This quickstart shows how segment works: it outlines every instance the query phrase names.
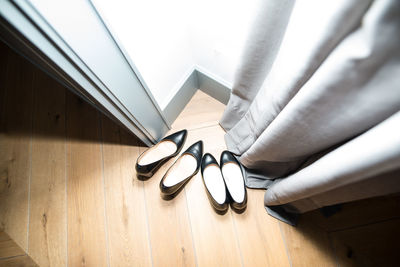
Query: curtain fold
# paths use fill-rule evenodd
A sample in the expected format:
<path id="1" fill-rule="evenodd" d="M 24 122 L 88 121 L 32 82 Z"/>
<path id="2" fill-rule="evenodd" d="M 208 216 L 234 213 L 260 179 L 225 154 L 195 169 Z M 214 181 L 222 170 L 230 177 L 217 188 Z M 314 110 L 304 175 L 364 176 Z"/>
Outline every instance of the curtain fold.
<path id="1" fill-rule="evenodd" d="M 360 150 L 367 156 L 374 157 L 374 151 L 355 146 L 345 152 L 349 154 L 347 168 L 358 166 L 360 161 L 364 162 L 367 172 L 349 174 L 350 179 L 338 170 L 344 167 L 334 163 L 341 157 L 331 157 L 332 153 L 338 153 L 369 132 L 391 116 L 397 121 L 400 108 L 400 0 L 381 0 L 369 1 L 361 0 L 323 1 L 296 1 L 266 1 L 255 21 L 253 33 L 249 37 L 242 63 L 238 70 L 231 97 L 220 123 L 227 131 L 225 138 L 228 148 L 240 156 L 240 162 L 257 176 L 249 175 L 246 184 L 261 187 L 268 185 L 265 201 L 266 206 L 291 203 L 334 189 L 327 183 L 338 184 L 343 179 L 352 183 L 354 179 L 367 179 L 369 174 L 385 165 L 388 161 L 380 161 L 376 164 L 350 155 L 359 155 Z M 370 140 L 378 147 L 384 147 L 385 131 L 380 131 L 381 137 L 377 136 Z M 387 151 L 379 154 L 382 160 L 385 154 L 400 153 L 400 144 L 393 151 L 386 146 Z M 400 132 L 399 124 L 391 123 L 389 130 Z M 326 168 L 318 168 L 322 159 L 330 161 Z M 394 145 L 400 139 L 400 135 L 391 137 Z M 272 185 L 261 180 L 275 179 Z M 277 23 L 276 28 L 269 26 L 271 22 Z"/>
<path id="2" fill-rule="evenodd" d="M 266 204 L 271 205 L 279 205 L 310 197 L 373 177 L 383 173 L 390 172 L 400 168 L 400 138 L 399 131 L 393 130 L 400 127 L 400 112 L 397 113 L 375 127 L 328 153 L 310 165 L 293 174 L 281 179 L 277 179 L 273 185 L 267 190 L 264 199 Z"/>
<path id="3" fill-rule="evenodd" d="M 274 1 L 269 0 L 260 2 L 260 11 L 253 24 L 256 25 L 251 32 L 249 37 L 250 41 L 242 56 L 242 61 L 236 73 L 235 85 L 233 87 L 233 91 L 227 106 L 227 111 L 224 115 L 221 121 L 225 129 L 231 129 L 236 122 L 242 118 L 256 95 L 266 76 L 271 68 L 277 54 L 287 26 L 294 3 L 294 0 L 288 0 Z"/>

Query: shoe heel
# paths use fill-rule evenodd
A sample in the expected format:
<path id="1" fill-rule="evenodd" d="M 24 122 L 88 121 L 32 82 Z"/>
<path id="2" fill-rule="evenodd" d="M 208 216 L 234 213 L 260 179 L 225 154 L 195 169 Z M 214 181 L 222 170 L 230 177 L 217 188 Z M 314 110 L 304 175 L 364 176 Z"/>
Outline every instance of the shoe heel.
<path id="1" fill-rule="evenodd" d="M 138 179 L 138 180 L 145 181 L 151 178 L 153 175 L 152 173 L 146 174 L 140 174 L 136 173 L 138 174 L 136 175 Z"/>

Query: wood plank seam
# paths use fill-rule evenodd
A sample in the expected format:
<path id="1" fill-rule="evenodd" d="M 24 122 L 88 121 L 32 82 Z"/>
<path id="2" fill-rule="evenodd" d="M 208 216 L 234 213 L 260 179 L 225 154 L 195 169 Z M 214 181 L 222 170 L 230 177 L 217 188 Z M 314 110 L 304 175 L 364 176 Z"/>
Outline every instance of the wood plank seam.
<path id="1" fill-rule="evenodd" d="M 148 208 L 146 194 L 144 186 L 144 182 L 142 181 L 141 180 L 143 194 L 144 200 L 145 209 L 146 217 L 147 233 L 147 237 L 149 244 L 151 260 L 151 263 L 152 267 L 154 267 L 153 251 L 152 242 L 151 244 L 150 230 L 149 217 L 148 212 Z M 134 179 L 136 178 L 135 176 Z M 141 149 L 141 146 L 140 147 Z"/>
<path id="2" fill-rule="evenodd" d="M 104 161 L 104 153 L 103 146 L 104 144 L 103 127 L 101 116 L 98 111 L 96 113 L 99 121 L 100 141 L 101 149 L 102 177 L 102 181 L 104 197 L 104 207 L 103 207 L 105 226 L 105 236 L 106 244 L 107 262 L 107 266 L 109 267 L 110 265 L 110 259 L 109 244 L 108 223 L 109 223 L 107 219 L 107 212 L 106 208 L 107 204 L 106 205 L 107 200 L 106 193 L 105 182 Z M 120 136 L 118 135 L 119 140 L 118 140 L 120 143 Z"/>
<path id="3" fill-rule="evenodd" d="M 235 238 L 237 243 L 237 245 L 239 249 L 240 254 L 241 262 L 242 267 L 244 267 L 244 263 L 243 254 L 240 244 L 238 236 L 236 221 L 232 213 L 232 209 L 230 208 L 229 210 L 231 218 L 232 221 L 235 234 Z"/>
<path id="4" fill-rule="evenodd" d="M 357 226 L 347 227 L 342 229 L 338 229 L 331 231 L 327 231 L 325 232 L 329 234 L 333 233 L 337 233 L 338 232 L 350 230 L 359 228 L 372 225 L 379 224 L 394 220 L 398 220 L 400 218 L 398 217 L 393 217 L 388 219 L 377 221 L 369 223 L 356 225 Z"/>
<path id="5" fill-rule="evenodd" d="M 25 253 L 21 254 L 20 254 L 12 256 L 0 257 L 0 262 L 2 260 L 6 260 L 12 258 L 23 256 L 28 255 Z"/>
<path id="6" fill-rule="evenodd" d="M 68 152 L 68 146 L 67 125 L 67 95 L 65 90 L 64 92 L 65 95 L 64 98 L 65 103 L 64 108 L 64 112 L 65 116 L 64 125 L 65 132 L 64 133 L 64 138 L 65 168 L 65 228 L 66 226 L 65 236 L 66 242 L 65 253 L 66 261 L 65 259 L 66 265 L 67 267 L 68 265 L 68 214 Z"/>
<path id="7" fill-rule="evenodd" d="M 217 123 L 211 123 L 211 124 L 199 126 L 200 127 L 194 127 L 189 129 L 189 131 L 193 131 L 205 128 L 213 127 L 221 124 Z"/>
<path id="8" fill-rule="evenodd" d="M 34 112 L 31 112 L 31 121 L 29 147 L 29 167 L 28 188 L 28 200 L 27 225 L 27 232 L 26 237 L 27 241 L 27 253 L 29 253 L 29 238 L 30 218 L 30 211 L 31 193 L 31 189 L 32 169 L 32 154 L 33 134 L 33 116 Z M 34 80 L 36 75 L 33 75 L 32 79 L 31 90 L 32 91 L 31 96 L 31 106 L 33 109 L 34 105 L 34 95 L 33 86 Z"/>
<path id="9" fill-rule="evenodd" d="M 328 232 L 327 232 L 329 244 L 330 247 L 333 252 L 336 263 L 337 266 L 340 267 L 340 262 L 338 253 L 334 245 L 333 238 L 332 240 L 331 234 L 330 236 Z"/>
<path id="10" fill-rule="evenodd" d="M 281 223 L 282 222 L 278 221 L 278 225 L 279 225 L 280 232 L 284 245 L 286 254 L 288 258 L 290 266 L 291 267 L 293 266 L 292 261 L 289 250 L 287 245 L 287 241 L 282 228 Z"/>
<path id="11" fill-rule="evenodd" d="M 5 266 L 9 267 L 8 266 L 28 267 L 39 267 L 39 265 L 27 254 L 23 254 L 25 255 L 16 256 L 5 258 L 0 259 L 0 265 L 1 267 Z"/>
<path id="12" fill-rule="evenodd" d="M 25 253 L 23 254 L 13 256 L 5 257 L 0 258 L 0 262 L 4 260 L 7 260 L 20 257 L 22 256 L 26 256 L 29 255 Z"/>
<path id="13" fill-rule="evenodd" d="M 66 171 L 65 170 L 66 180 L 65 182 L 66 190 L 66 237 L 67 242 L 66 251 L 66 266 L 69 266 L 69 248 L 68 250 L 70 240 L 69 239 L 69 227 L 68 220 L 69 222 L 68 209 L 69 208 L 68 201 L 68 195 L 69 191 L 68 190 L 69 177 L 68 166 L 70 161 L 71 163 L 71 153 L 68 153 L 69 146 L 68 125 L 69 116 L 68 115 L 68 98 L 66 95 L 65 100 L 65 115 L 66 113 L 65 122 L 65 147 L 66 145 L 65 153 L 66 163 L 65 161 Z"/>
<path id="14" fill-rule="evenodd" d="M 189 222 L 191 237 L 192 241 L 192 245 L 194 254 L 195 262 L 196 267 L 198 267 L 198 262 L 196 249 L 194 239 L 192 225 L 192 223 L 190 219 L 191 217 L 189 208 L 188 203 L 186 188 L 183 189 L 184 193 L 186 202 L 186 206 L 189 217 Z"/>

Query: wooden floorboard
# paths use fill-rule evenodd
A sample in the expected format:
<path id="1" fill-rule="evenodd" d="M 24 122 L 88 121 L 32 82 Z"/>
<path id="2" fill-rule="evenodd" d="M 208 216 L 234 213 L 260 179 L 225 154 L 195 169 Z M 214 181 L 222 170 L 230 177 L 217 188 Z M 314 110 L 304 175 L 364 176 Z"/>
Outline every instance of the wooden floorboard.
<path id="1" fill-rule="evenodd" d="M 235 221 L 236 231 L 243 257 L 244 265 L 247 266 L 290 266 L 290 264 L 284 241 L 280 230 L 279 223 L 277 220 L 267 214 L 264 208 L 264 190 L 248 190 L 248 206 L 246 210 L 243 214 L 232 213 Z"/>
<path id="2" fill-rule="evenodd" d="M 39 265 L 34 262 L 28 255 L 23 255 L 25 256 L 19 256 L 6 259 L 0 260 L 0 267 L 38 267 Z"/>
<path id="3" fill-rule="evenodd" d="M 36 69 L 34 80 L 34 89 L 35 93 L 33 115 L 32 173 L 31 182 L 30 205 L 29 243 L 30 245 L 28 253 L 40 266 L 66 266 L 67 227 L 66 218 L 66 170 L 65 107 L 65 89 L 42 72 Z"/>
<path id="4" fill-rule="evenodd" d="M 224 215 L 218 215 L 213 209 L 208 200 L 201 176 L 200 172 L 186 185 L 185 189 L 189 211 L 194 243 L 196 251 L 198 266 L 241 266 L 242 262 L 241 255 L 236 236 L 233 222 L 230 210 Z M 215 157 L 219 158 L 220 153 L 225 149 L 225 144 L 223 140 L 224 131 L 217 125 L 189 131 L 186 143 L 187 147 L 201 139 L 204 144 L 204 152 L 212 153 Z"/>
<path id="5" fill-rule="evenodd" d="M 23 249 L 18 246 L 5 232 L 0 231 L 0 267 L 11 267 L 15 266 L 18 267 L 28 267 L 39 266 L 28 256 L 27 256 Z"/>
<path id="6" fill-rule="evenodd" d="M 104 178 L 108 237 L 108 242 L 110 261 L 110 266 L 151 266 L 151 252 L 148 237 L 148 229 L 146 217 L 146 208 L 144 196 L 143 182 L 137 179 L 134 165 L 139 153 L 139 145 L 136 138 L 129 135 L 117 125 L 109 119 L 102 115 L 102 125 L 104 173 Z"/>
<path id="7" fill-rule="evenodd" d="M 3 101 L 1 109 L 0 134 L 0 230 L 4 230 L 19 246 L 25 250 L 28 248 L 28 238 L 27 238 L 28 226 L 29 178 L 30 180 L 32 118 L 32 88 L 33 74 L 31 70 L 31 65 L 27 64 L 25 60 L 10 50 L 3 47 L 1 47 L 2 59 L 6 57 L 7 66 L 1 70 L 6 71 L 6 75 L 2 74 L 1 87 Z M 5 46 L 2 42 L 0 46 Z"/>
<path id="8" fill-rule="evenodd" d="M 196 261 L 192 238 L 186 199 L 183 191 L 175 198 L 169 201 L 163 200 L 160 195 L 159 183 L 163 175 L 174 160 L 174 158 L 161 167 L 152 178 L 144 182 L 145 194 L 148 218 L 150 239 L 153 262 L 154 266 L 196 266 Z M 141 148 L 141 152 L 145 150 L 145 148 Z"/>
<path id="9" fill-rule="evenodd" d="M 387 267 L 399 265 L 399 255 L 400 247 L 399 243 L 400 237 L 400 219 L 393 219 L 383 222 L 370 224 L 349 229 L 328 233 L 332 238 L 334 247 L 337 252 L 340 262 L 342 266 L 387 266 Z"/>
<path id="10" fill-rule="evenodd" d="M 279 222 L 285 241 L 291 263 L 291 266 L 295 267 L 300 266 L 337 266 L 337 262 L 331 242 L 329 238 L 328 233 L 306 221 L 300 221 L 296 228 L 283 222 Z"/>
<path id="11" fill-rule="evenodd" d="M 15 241 L 16 247 L 12 247 L 11 241 L 0 234 L 0 266 L 37 266 L 35 262 L 42 266 L 111 266 L 360 266 L 391 266 L 397 259 L 399 233 L 398 198 L 383 201 L 378 199 L 349 204 L 342 211 L 327 219 L 316 212 L 304 217 L 296 228 L 278 221 L 265 212 L 263 204 L 264 191 L 248 190 L 248 209 L 241 215 L 230 210 L 224 215 L 217 215 L 209 203 L 200 174 L 196 175 L 176 198 L 167 202 L 160 197 L 159 182 L 165 172 L 176 158 L 169 161 L 151 178 L 145 182 L 137 180 L 134 167 L 137 156 L 146 149 L 136 138 L 102 115 L 94 108 L 53 81 L 4 45 L 0 43 L 0 53 L 4 55 L 0 69 L 0 199 L 0 230 L 4 230 Z M 225 106 L 199 90 L 174 122 L 170 133 L 186 128 L 190 131 L 183 150 L 198 140 L 204 140 L 204 152 L 212 153 L 218 160 L 221 152 L 225 149 L 224 132 L 218 123 Z M 26 252 L 31 255 L 33 259 L 21 254 Z"/>
<path id="12" fill-rule="evenodd" d="M 203 92 L 198 90 L 190 101 L 179 115 L 177 119 L 173 122 L 172 127 L 174 130 L 181 129 L 185 129 L 189 130 L 193 129 L 206 127 L 214 125 L 217 125 L 224 109 L 225 105 Z"/>
<path id="13" fill-rule="evenodd" d="M 19 247 L 5 232 L 0 231 L 0 259 L 8 258 L 13 257 L 25 255 L 25 254 L 24 250 Z"/>
<path id="14" fill-rule="evenodd" d="M 67 187 L 67 193 L 68 257 L 68 265 L 73 266 L 83 265 L 86 266 L 107 266 L 108 257 L 106 239 L 105 210 L 101 141 L 100 130 L 100 120 L 99 113 L 85 102 L 68 92 L 67 97 L 67 172 L 68 176 Z"/>
<path id="15" fill-rule="evenodd" d="M 304 214 L 305 218 L 328 232 L 341 230 L 354 227 L 378 222 L 396 218 L 400 218 L 400 195 L 395 195 L 378 197 L 347 203 L 341 205 L 338 212 L 328 217 L 324 216 L 320 210 L 315 210 L 311 212 Z"/>

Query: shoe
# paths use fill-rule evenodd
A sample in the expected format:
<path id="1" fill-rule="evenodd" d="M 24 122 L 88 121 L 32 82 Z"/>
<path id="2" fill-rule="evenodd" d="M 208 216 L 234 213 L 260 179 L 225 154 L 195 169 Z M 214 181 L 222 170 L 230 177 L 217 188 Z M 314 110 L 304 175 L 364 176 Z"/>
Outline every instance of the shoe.
<path id="1" fill-rule="evenodd" d="M 239 213 L 243 213 L 247 206 L 247 191 L 245 186 L 244 179 L 240 162 L 236 159 L 232 153 L 228 151 L 224 151 L 221 155 L 220 162 L 221 171 L 226 185 L 230 200 L 230 204 L 232 209 Z"/>
<path id="2" fill-rule="evenodd" d="M 187 135 L 187 130 L 185 129 L 165 137 L 159 142 L 142 153 L 138 158 L 136 164 L 136 170 L 138 179 L 142 180 L 146 180 L 153 176 L 156 171 L 165 163 L 170 159 L 178 155 L 182 148 L 185 142 Z"/>
<path id="3" fill-rule="evenodd" d="M 198 141 L 190 146 L 175 162 L 168 170 L 163 177 L 160 182 L 161 195 L 165 200 L 171 199 L 177 195 L 191 178 L 196 175 L 199 170 L 202 156 L 203 148 L 203 141 Z"/>
<path id="4" fill-rule="evenodd" d="M 207 195 L 212 206 L 217 213 L 223 214 L 227 212 L 228 208 L 228 200 L 225 183 L 223 179 L 221 171 L 219 166 L 215 158 L 210 154 L 206 153 L 203 158 L 201 164 L 201 170 L 203 181 L 206 191 Z"/>

